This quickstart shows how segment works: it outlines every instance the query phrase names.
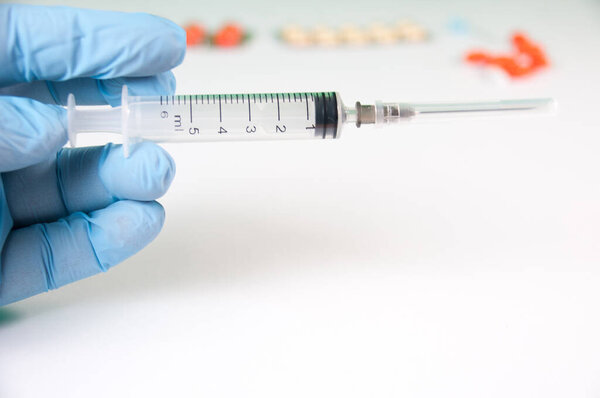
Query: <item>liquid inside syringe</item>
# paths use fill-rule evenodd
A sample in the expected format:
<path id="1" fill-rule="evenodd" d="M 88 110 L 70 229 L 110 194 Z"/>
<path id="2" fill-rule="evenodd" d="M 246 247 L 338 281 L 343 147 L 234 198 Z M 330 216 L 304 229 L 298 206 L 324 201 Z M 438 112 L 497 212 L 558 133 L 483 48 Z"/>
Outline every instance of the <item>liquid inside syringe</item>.
<path id="1" fill-rule="evenodd" d="M 383 125 L 402 121 L 446 118 L 453 116 L 500 114 L 510 114 L 553 109 L 554 101 L 548 98 L 488 102 L 421 104 L 376 102 L 372 105 L 364 105 L 358 102 L 352 107 L 345 107 L 339 94 L 334 92 L 200 95 L 186 95 L 149 97 L 129 96 L 125 85 L 122 94 L 122 106 L 114 108 L 102 107 L 79 109 L 75 106 L 75 98 L 70 94 L 68 102 L 68 122 L 69 138 L 72 145 L 76 145 L 76 135 L 80 133 L 99 132 L 122 133 L 126 154 L 129 143 L 144 140 L 167 142 L 296 139 L 339 139 L 343 124 L 351 123 L 358 127 L 364 124 Z"/>

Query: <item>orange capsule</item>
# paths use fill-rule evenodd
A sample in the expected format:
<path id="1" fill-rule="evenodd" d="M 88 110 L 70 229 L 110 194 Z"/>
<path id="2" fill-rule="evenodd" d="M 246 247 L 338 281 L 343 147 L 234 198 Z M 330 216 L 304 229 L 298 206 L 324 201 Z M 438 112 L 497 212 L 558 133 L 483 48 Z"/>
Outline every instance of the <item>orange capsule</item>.
<path id="1" fill-rule="evenodd" d="M 491 57 L 490 62 L 491 64 L 496 65 L 503 67 L 507 65 L 516 64 L 516 61 L 512 58 L 508 56 L 494 56 L 496 57 Z"/>
<path id="2" fill-rule="evenodd" d="M 200 44 L 205 40 L 206 36 L 206 31 L 201 25 L 194 23 L 187 25 L 183 28 L 186 32 L 186 40 L 187 46 L 194 46 Z"/>
<path id="3" fill-rule="evenodd" d="M 530 40 L 522 33 L 515 33 L 512 38 L 512 42 L 515 47 L 520 53 L 525 54 L 531 58 L 532 66 L 535 67 L 542 67 L 548 64 L 547 58 L 544 52 L 540 47 Z"/>
<path id="4" fill-rule="evenodd" d="M 244 34 L 241 27 L 233 23 L 229 23 L 224 26 L 215 34 L 213 38 L 213 42 L 216 46 L 223 47 L 232 47 L 237 46 L 242 43 Z"/>
<path id="5" fill-rule="evenodd" d="M 487 63 L 489 62 L 491 57 L 487 54 L 483 52 L 477 51 L 472 51 L 466 55 L 465 59 L 467 62 L 478 63 Z"/>
<path id="6" fill-rule="evenodd" d="M 528 52 L 529 48 L 534 44 L 522 33 L 518 33 L 518 32 L 513 34 L 512 38 L 512 42 L 515 48 L 520 52 Z"/>
<path id="7" fill-rule="evenodd" d="M 514 58 L 506 56 L 493 57 L 490 63 L 499 67 L 505 71 L 509 76 L 517 77 L 525 75 L 531 71 L 531 68 L 521 67 Z"/>
<path id="8" fill-rule="evenodd" d="M 519 77 L 524 76 L 530 74 L 533 70 L 533 68 L 529 67 L 522 67 L 517 65 L 510 68 L 507 72 L 510 76 L 515 77 Z"/>
<path id="9" fill-rule="evenodd" d="M 532 64 L 537 67 L 542 67 L 547 65 L 548 63 L 546 56 L 542 50 L 538 47 L 532 47 L 529 52 L 528 54 L 531 58 L 532 60 Z"/>

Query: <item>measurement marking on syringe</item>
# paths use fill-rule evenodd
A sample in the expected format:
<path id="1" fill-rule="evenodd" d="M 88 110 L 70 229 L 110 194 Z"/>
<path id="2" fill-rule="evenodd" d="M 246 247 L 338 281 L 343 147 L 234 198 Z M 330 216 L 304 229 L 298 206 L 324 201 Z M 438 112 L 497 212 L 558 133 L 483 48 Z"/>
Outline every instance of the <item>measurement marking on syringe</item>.
<path id="1" fill-rule="evenodd" d="M 189 106 L 190 108 L 190 123 L 193 123 L 192 109 L 192 105 L 191 96 L 190 98 Z M 196 100 L 197 102 L 197 97 Z"/>
<path id="2" fill-rule="evenodd" d="M 222 122 L 222 114 L 221 99 L 221 95 L 219 95 L 219 112 L 220 122 Z"/>
<path id="3" fill-rule="evenodd" d="M 251 118 L 251 108 L 250 99 L 248 95 L 248 111 L 249 121 L 253 120 Z"/>
<path id="4" fill-rule="evenodd" d="M 308 97 L 306 93 L 305 92 L 306 104 L 307 120 L 309 120 L 309 112 Z"/>
<path id="5" fill-rule="evenodd" d="M 276 95 L 277 99 L 277 109 L 278 121 L 280 121 L 280 107 L 279 98 L 279 94 Z"/>

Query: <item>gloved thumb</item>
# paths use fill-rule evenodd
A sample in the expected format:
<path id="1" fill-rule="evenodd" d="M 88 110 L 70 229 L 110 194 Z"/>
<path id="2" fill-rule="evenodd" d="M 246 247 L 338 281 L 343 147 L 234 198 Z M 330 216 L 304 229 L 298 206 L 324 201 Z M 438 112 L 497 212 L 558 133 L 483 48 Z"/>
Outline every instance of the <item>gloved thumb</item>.
<path id="1" fill-rule="evenodd" d="M 26 167 L 43 161 L 59 150 L 67 142 L 66 110 L 60 106 L 43 104 L 27 98 L 9 97 L 0 97 L 0 172 L 10 171 Z"/>

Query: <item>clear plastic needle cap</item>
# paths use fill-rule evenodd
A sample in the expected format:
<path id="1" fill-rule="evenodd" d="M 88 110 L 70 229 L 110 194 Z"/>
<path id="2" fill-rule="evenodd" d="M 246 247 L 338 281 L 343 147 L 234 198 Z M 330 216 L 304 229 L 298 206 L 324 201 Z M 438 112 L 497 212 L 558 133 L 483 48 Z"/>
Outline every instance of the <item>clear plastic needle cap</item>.
<path id="1" fill-rule="evenodd" d="M 556 101 L 551 98 L 537 98 L 533 99 L 523 99 L 473 102 L 427 103 L 412 103 L 376 101 L 375 105 L 363 105 L 357 102 L 355 109 L 345 108 L 348 122 L 356 122 L 357 126 L 364 124 L 372 124 L 381 125 L 403 121 L 417 121 L 421 122 L 432 121 L 443 121 L 456 118 L 482 118 L 502 116 L 530 115 L 536 113 L 553 113 L 556 109 Z"/>
<path id="2" fill-rule="evenodd" d="M 477 102 L 437 103 L 385 103 L 377 101 L 375 107 L 375 124 L 383 124 L 397 121 L 414 119 L 421 121 L 446 119 L 458 117 L 467 117 L 478 118 L 492 116 L 514 116 L 518 114 L 546 113 L 554 111 L 556 107 L 555 101 L 550 98 L 538 98 L 534 99 L 523 99 Z"/>

